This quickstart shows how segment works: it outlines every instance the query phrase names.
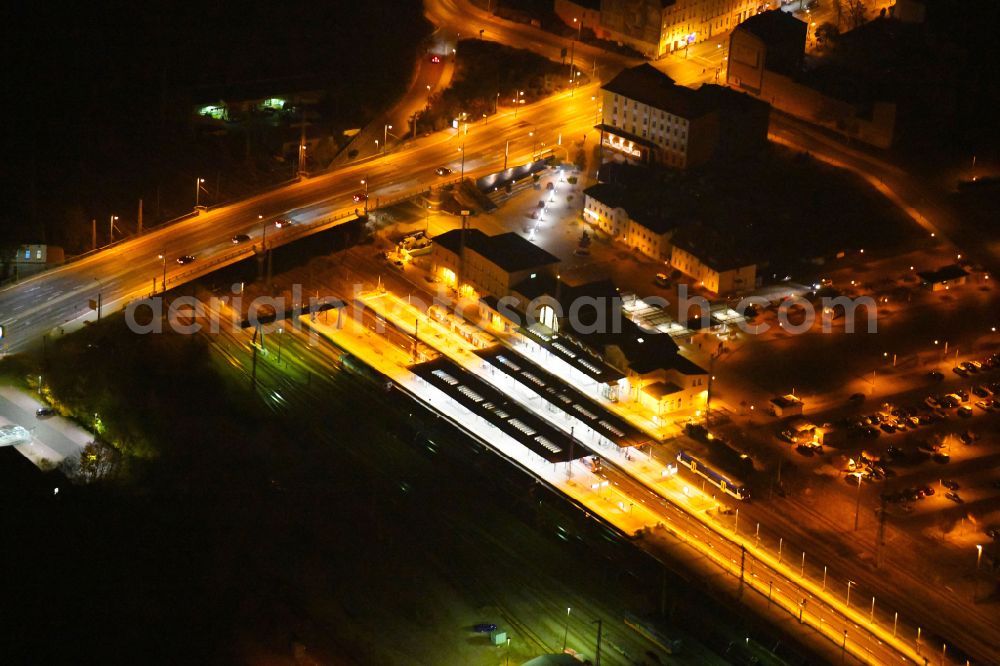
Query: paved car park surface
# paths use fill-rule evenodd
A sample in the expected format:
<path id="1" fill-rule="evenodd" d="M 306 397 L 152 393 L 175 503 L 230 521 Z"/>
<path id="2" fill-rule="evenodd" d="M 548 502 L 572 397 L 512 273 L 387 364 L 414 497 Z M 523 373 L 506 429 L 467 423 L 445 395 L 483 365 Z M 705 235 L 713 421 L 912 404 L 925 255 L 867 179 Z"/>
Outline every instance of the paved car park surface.
<path id="1" fill-rule="evenodd" d="M 13 447 L 39 467 L 45 465 L 45 461 L 56 465 L 67 458 L 78 458 L 85 446 L 95 440 L 92 434 L 64 417 L 56 416 L 39 418 L 35 412 L 45 405 L 31 395 L 9 386 L 0 386 L 0 424 L 14 424 L 23 426 L 31 431 L 32 439 L 30 443 L 20 444 Z"/>

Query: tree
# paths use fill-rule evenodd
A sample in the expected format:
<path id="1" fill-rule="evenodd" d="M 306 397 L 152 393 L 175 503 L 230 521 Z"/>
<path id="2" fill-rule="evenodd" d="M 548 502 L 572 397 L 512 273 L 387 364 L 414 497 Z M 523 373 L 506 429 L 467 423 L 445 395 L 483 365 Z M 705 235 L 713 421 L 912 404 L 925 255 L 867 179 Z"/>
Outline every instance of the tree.
<path id="1" fill-rule="evenodd" d="M 815 29 L 815 37 L 818 47 L 825 50 L 830 49 L 835 45 L 840 33 L 836 25 L 829 22 L 824 22 Z"/>
<path id="2" fill-rule="evenodd" d="M 839 29 L 842 24 L 843 18 L 845 11 L 845 4 L 846 0 L 832 0 L 832 7 L 834 11 L 836 18 L 836 25 L 839 32 Z"/>
<path id="3" fill-rule="evenodd" d="M 847 16 L 850 29 L 856 29 L 865 23 L 867 19 L 867 8 L 864 3 L 864 0 L 846 0 L 847 4 L 846 9 Z"/>

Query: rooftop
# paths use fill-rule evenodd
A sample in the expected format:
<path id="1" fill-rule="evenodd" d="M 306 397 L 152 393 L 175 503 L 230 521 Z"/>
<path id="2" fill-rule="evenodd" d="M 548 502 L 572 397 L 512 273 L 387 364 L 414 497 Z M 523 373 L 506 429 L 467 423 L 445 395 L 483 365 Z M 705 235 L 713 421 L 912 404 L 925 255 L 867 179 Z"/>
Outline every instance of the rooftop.
<path id="1" fill-rule="evenodd" d="M 935 271 L 924 271 L 917 273 L 924 281 L 931 284 L 940 283 L 962 278 L 968 276 L 968 272 L 958 265 L 952 264 L 941 268 Z"/>
<path id="2" fill-rule="evenodd" d="M 673 245 L 697 257 L 702 263 L 719 272 L 739 268 L 755 263 L 736 247 L 731 236 L 725 236 L 711 226 L 700 224 L 693 224 L 679 229 L 673 236 L 671 241 Z"/>
<path id="3" fill-rule="evenodd" d="M 631 219 L 656 234 L 663 234 L 676 228 L 678 224 L 677 218 L 669 213 L 658 189 L 652 186 L 630 188 L 619 182 L 597 183 L 584 190 L 584 194 L 607 206 L 624 209 Z"/>
<path id="4" fill-rule="evenodd" d="M 806 23 L 796 18 L 790 13 L 778 9 L 774 9 L 751 16 L 738 25 L 736 29 L 748 32 L 760 38 L 766 44 L 793 37 L 804 36 L 807 28 Z"/>
<path id="5" fill-rule="evenodd" d="M 696 118 L 708 112 L 694 90 L 677 84 L 668 76 L 647 63 L 623 70 L 613 79 L 602 87 L 605 90 L 672 113 L 687 118 Z"/>
<path id="6" fill-rule="evenodd" d="M 556 263 L 560 262 L 558 258 L 523 238 L 515 232 L 509 232 L 495 236 L 488 236 L 478 229 L 468 229 L 466 232 L 465 247 L 474 251 L 509 273 Z M 434 241 L 442 247 L 458 255 L 461 243 L 461 229 L 454 229 L 435 237 Z"/>
<path id="7" fill-rule="evenodd" d="M 642 388 L 642 392 L 647 394 L 657 400 L 661 400 L 667 396 L 682 391 L 682 388 L 671 382 L 658 381 Z"/>
<path id="8" fill-rule="evenodd" d="M 756 105 L 767 106 L 763 102 L 724 86 L 705 84 L 696 89 L 676 84 L 670 77 L 647 63 L 621 71 L 614 79 L 603 86 L 603 89 L 688 119 L 700 117 L 724 107 L 746 109 Z M 622 135 L 622 130 L 615 128 L 610 128 L 615 134 Z"/>

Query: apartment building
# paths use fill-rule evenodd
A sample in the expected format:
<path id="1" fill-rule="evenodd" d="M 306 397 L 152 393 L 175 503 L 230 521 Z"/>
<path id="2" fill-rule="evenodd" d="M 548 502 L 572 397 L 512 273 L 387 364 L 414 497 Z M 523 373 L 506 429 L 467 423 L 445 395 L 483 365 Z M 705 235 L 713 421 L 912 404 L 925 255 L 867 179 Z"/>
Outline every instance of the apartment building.
<path id="1" fill-rule="evenodd" d="M 684 169 L 702 164 L 721 154 L 735 155 L 755 150 L 766 144 L 769 113 L 769 106 L 765 103 L 724 87 L 705 84 L 697 89 L 678 85 L 668 76 L 647 64 L 624 70 L 602 88 L 602 122 L 595 128 L 601 131 L 601 145 L 610 150 L 613 158 L 633 163 L 652 164 Z"/>
<path id="2" fill-rule="evenodd" d="M 707 40 L 729 31 L 745 19 L 766 8 L 768 4 L 755 0 L 600 0 L 600 24 L 597 33 L 600 37 L 628 45 L 650 58 L 658 58 L 691 44 Z"/>

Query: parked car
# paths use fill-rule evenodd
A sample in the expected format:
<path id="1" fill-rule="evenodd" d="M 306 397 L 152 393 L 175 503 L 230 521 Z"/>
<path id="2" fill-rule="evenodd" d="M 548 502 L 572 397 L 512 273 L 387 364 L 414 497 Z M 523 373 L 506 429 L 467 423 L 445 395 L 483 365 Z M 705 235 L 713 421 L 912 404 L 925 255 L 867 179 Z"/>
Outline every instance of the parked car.
<path id="1" fill-rule="evenodd" d="M 965 502 L 957 493 L 953 492 L 947 492 L 945 495 L 946 498 L 954 502 L 960 504 Z"/>
<path id="2" fill-rule="evenodd" d="M 986 398 L 991 396 L 991 392 L 983 385 L 977 385 L 972 388 L 972 393 L 978 397 L 982 398 Z"/>
<path id="3" fill-rule="evenodd" d="M 942 381 L 944 378 L 944 374 L 939 371 L 931 371 L 926 374 L 928 378 L 933 381 Z"/>
<path id="4" fill-rule="evenodd" d="M 959 364 L 970 373 L 978 373 L 982 368 L 982 363 L 978 361 L 966 361 Z"/>
<path id="5" fill-rule="evenodd" d="M 927 396 L 924 401 L 927 406 L 933 409 L 936 409 L 942 406 L 937 399 L 932 396 Z"/>
<path id="6" fill-rule="evenodd" d="M 962 377 L 967 377 L 969 373 L 966 369 L 960 366 L 956 366 L 952 369 L 953 373 L 954 373 Z"/>
<path id="7" fill-rule="evenodd" d="M 901 460 L 905 458 L 905 452 L 897 446 L 891 445 L 886 449 L 886 456 L 887 462 L 895 462 Z"/>
<path id="8" fill-rule="evenodd" d="M 956 481 L 952 479 L 945 479 L 940 482 L 944 487 L 950 489 L 948 490 L 956 491 L 960 489 L 960 484 Z"/>
<path id="9" fill-rule="evenodd" d="M 953 394 L 956 395 L 960 398 L 961 402 L 968 402 L 970 397 L 968 392 L 963 389 L 956 389 Z"/>
<path id="10" fill-rule="evenodd" d="M 964 406 L 959 407 L 957 411 L 958 416 L 966 418 L 973 416 L 973 411 L 971 407 L 967 405 L 962 405 Z"/>
<path id="11" fill-rule="evenodd" d="M 992 401 L 983 400 L 979 400 L 974 404 L 978 407 L 986 411 L 993 411 L 993 406 Z"/>
<path id="12" fill-rule="evenodd" d="M 56 415 L 57 413 L 55 409 L 51 407 L 42 407 L 37 409 L 35 413 L 37 418 L 48 418 Z"/>

